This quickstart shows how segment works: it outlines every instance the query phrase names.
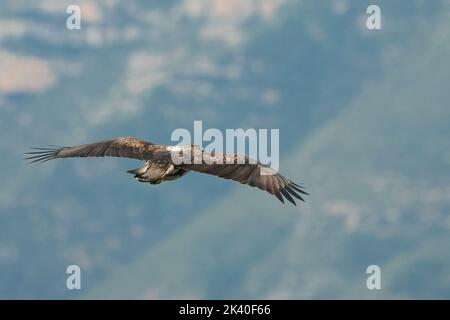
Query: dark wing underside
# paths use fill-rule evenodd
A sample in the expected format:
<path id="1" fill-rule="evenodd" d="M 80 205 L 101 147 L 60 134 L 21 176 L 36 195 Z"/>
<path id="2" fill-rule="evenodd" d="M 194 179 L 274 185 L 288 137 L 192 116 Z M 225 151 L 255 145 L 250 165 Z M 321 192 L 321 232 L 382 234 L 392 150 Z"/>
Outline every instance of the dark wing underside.
<path id="1" fill-rule="evenodd" d="M 76 157 L 120 157 L 131 158 L 141 160 L 150 160 L 163 157 L 167 158 L 170 154 L 164 145 L 156 145 L 152 143 L 136 139 L 132 137 L 123 137 L 113 140 L 103 141 L 90 144 L 86 144 L 72 147 L 33 148 L 36 151 L 27 152 L 28 157 L 26 159 L 31 161 L 31 163 L 38 162 L 45 162 L 54 159 Z"/>
<path id="2" fill-rule="evenodd" d="M 301 186 L 293 182 L 271 169 L 259 163 L 252 163 L 248 157 L 244 156 L 229 156 L 221 154 L 213 155 L 209 155 L 203 154 L 203 161 L 198 164 L 193 163 L 180 165 L 184 169 L 214 175 L 225 179 L 229 179 L 258 188 L 275 196 L 284 204 L 284 198 L 296 206 L 294 197 L 304 202 L 304 198 L 299 194 L 308 195 Z M 227 163 L 227 157 L 229 161 L 235 163 Z"/>

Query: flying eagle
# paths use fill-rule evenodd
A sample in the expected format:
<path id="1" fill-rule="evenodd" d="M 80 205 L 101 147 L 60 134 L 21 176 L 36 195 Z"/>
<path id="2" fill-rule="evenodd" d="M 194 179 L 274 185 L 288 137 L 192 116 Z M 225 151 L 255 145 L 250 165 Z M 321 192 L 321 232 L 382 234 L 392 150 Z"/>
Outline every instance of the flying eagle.
<path id="1" fill-rule="evenodd" d="M 122 157 L 142 160 L 146 163 L 140 168 L 127 171 L 141 182 L 147 182 L 151 184 L 158 184 L 162 182 L 178 179 L 190 171 L 194 171 L 214 175 L 225 179 L 229 179 L 258 188 L 275 196 L 284 204 L 284 198 L 296 206 L 294 198 L 304 201 L 300 194 L 308 195 L 301 186 L 289 180 L 270 168 L 245 156 L 214 153 L 208 154 L 194 145 L 175 146 L 159 145 L 129 137 L 121 137 L 114 140 L 104 141 L 71 147 L 31 148 L 35 150 L 26 153 L 31 163 L 38 162 L 44 162 L 54 159 L 77 157 Z M 177 152 L 180 156 L 185 153 L 193 160 L 176 164 L 172 158 L 171 152 Z"/>

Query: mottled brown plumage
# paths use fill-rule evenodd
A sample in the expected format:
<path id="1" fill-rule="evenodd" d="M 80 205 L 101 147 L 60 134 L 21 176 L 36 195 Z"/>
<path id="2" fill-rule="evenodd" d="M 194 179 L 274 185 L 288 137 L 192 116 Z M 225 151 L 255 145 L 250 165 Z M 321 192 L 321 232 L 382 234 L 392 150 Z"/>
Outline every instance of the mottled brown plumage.
<path id="1" fill-rule="evenodd" d="M 165 145 L 159 145 L 129 137 L 122 137 L 117 139 L 70 147 L 40 148 L 32 148 L 36 151 L 26 152 L 29 156 L 25 158 L 33 162 L 44 162 L 54 159 L 76 157 L 124 157 L 146 161 L 144 166 L 128 172 L 134 175 L 139 181 L 154 184 L 158 184 L 164 181 L 174 180 L 179 178 L 190 171 L 194 171 L 217 176 L 225 179 L 229 179 L 258 188 L 275 196 L 283 203 L 285 198 L 295 205 L 294 197 L 300 200 L 305 201 L 300 194 L 308 195 L 300 185 L 296 184 L 268 167 L 246 156 L 219 154 L 206 154 L 196 146 L 190 145 L 173 147 Z M 172 156 L 173 152 L 180 157 L 186 155 L 191 160 L 180 163 L 173 161 Z"/>

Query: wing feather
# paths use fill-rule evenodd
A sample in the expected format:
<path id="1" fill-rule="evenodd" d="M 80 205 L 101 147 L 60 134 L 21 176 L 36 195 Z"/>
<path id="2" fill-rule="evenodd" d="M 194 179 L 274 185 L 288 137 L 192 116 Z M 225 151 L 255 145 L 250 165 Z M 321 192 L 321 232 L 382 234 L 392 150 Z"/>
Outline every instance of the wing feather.
<path id="1" fill-rule="evenodd" d="M 281 188 L 283 189 L 280 189 L 280 191 L 285 198 L 287 198 L 288 201 L 295 205 L 296 204 L 295 201 L 290 194 L 285 188 Z"/>
<path id="2" fill-rule="evenodd" d="M 132 137 L 121 137 L 113 140 L 98 142 L 71 147 L 31 148 L 36 151 L 27 152 L 28 157 L 24 159 L 31 160 L 31 163 L 38 162 L 44 162 L 55 159 L 77 157 L 122 157 L 143 160 L 148 160 L 165 158 L 170 157 L 170 153 L 164 145 L 158 145 L 145 141 L 136 139 Z"/>
<path id="3" fill-rule="evenodd" d="M 225 179 L 229 179 L 258 188 L 271 194 L 278 198 L 284 204 L 284 198 L 296 206 L 294 197 L 301 201 L 305 201 L 299 194 L 309 194 L 298 185 L 276 172 L 266 166 L 256 162 L 245 156 L 229 156 L 221 154 L 208 155 L 203 153 L 203 162 L 188 164 L 183 164 L 180 166 L 184 169 L 217 176 Z M 261 169 L 274 174 L 266 175 L 261 174 Z M 234 159 L 234 163 L 225 163 L 224 159 Z"/>

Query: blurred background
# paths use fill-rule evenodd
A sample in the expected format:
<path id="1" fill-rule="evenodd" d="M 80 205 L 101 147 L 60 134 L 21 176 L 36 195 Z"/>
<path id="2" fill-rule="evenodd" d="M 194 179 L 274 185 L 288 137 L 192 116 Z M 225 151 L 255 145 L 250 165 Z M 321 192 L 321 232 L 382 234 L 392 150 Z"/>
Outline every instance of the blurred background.
<path id="1" fill-rule="evenodd" d="M 29 1 L 0 1 L 0 298 L 128 298 L 151 299 L 180 298 L 252 299 L 367 298 L 448 298 L 450 294 L 450 104 L 450 2 L 442 0 L 334 1 L 291 0 L 79 1 L 53 0 Z M 189 174 L 182 179 L 155 186 L 138 183 L 124 171 L 140 166 L 138 161 L 119 159 L 73 159 L 29 166 L 22 158 L 28 146 L 72 145 L 129 135 L 154 142 L 170 144 L 170 133 L 177 128 L 193 129 L 193 120 L 202 120 L 205 128 L 280 128 L 281 172 L 296 182 L 304 183 L 311 195 L 296 207 L 279 203 L 276 199 L 260 191 L 207 175 Z M 66 290 L 66 268 L 73 263 L 82 267 L 81 290 Z M 382 30 L 366 29 L 366 8 L 372 3 L 381 7 Z M 366 289 L 366 267 L 374 264 L 381 267 L 381 290 Z M 66 29 L 67 7 L 72 4 L 81 6 L 81 30 Z"/>

